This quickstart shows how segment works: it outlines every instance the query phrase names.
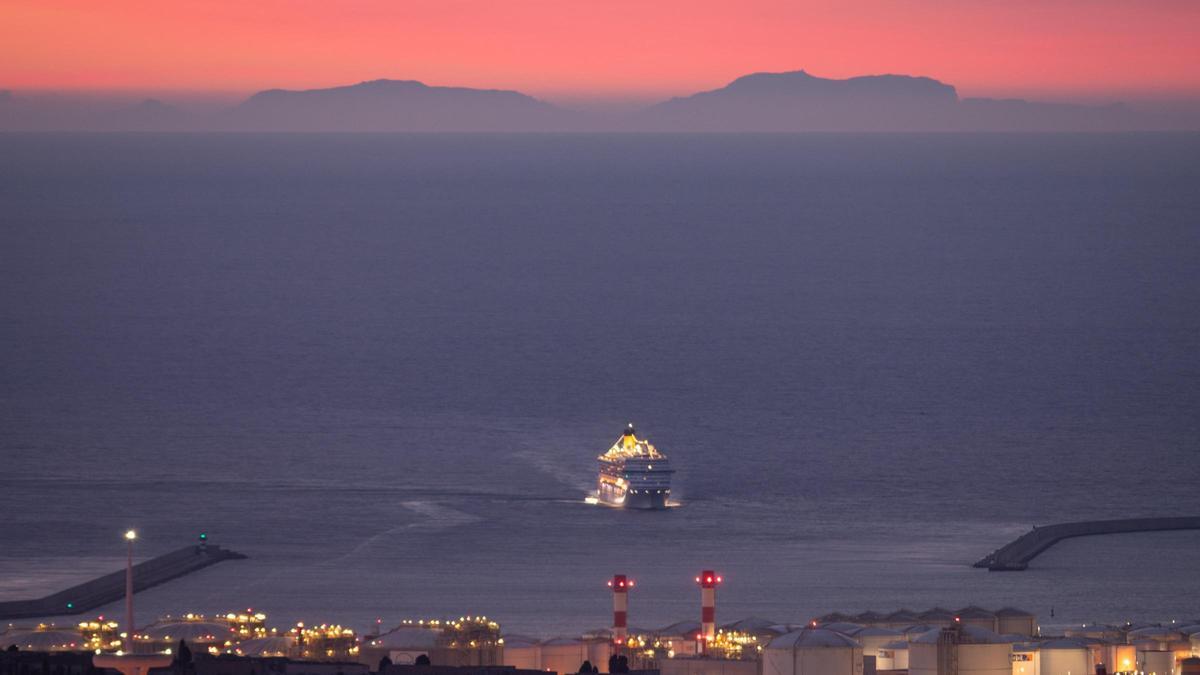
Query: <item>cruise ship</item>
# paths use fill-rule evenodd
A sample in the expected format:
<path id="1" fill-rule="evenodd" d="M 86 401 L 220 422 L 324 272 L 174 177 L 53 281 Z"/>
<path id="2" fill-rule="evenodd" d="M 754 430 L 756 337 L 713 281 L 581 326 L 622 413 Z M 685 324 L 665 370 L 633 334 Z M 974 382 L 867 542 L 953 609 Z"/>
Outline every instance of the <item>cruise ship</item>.
<path id="1" fill-rule="evenodd" d="M 674 472 L 667 458 L 646 440 L 637 438 L 633 424 L 630 423 L 615 444 L 599 457 L 598 500 L 609 505 L 638 509 L 665 509 L 671 492 L 671 477 Z"/>

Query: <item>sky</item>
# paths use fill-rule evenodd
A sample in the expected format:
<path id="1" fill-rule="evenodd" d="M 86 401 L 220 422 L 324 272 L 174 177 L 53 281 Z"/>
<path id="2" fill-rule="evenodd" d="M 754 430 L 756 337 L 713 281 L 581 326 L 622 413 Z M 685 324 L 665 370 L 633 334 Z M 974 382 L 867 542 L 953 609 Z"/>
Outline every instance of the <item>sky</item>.
<path id="1" fill-rule="evenodd" d="M 380 78 L 420 80 L 428 84 L 513 89 L 554 101 L 647 100 L 719 87 L 746 72 L 802 70 L 828 78 L 885 73 L 925 75 L 956 85 L 963 96 L 1022 96 L 1041 99 L 1087 101 L 1200 98 L 1200 0 L 347 0 L 324 2 L 313 0 L 0 0 L 0 90 L 85 93 L 142 92 L 236 97 L 267 88 L 317 88 Z"/>

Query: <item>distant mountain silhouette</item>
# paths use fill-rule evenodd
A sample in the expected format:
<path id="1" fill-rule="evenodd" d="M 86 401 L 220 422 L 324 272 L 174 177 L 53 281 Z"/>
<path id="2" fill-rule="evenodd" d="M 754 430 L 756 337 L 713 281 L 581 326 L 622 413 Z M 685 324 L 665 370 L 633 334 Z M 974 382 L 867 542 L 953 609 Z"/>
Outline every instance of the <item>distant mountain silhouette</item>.
<path id="1" fill-rule="evenodd" d="M 779 73 L 756 73 L 739 78 L 722 88 L 670 100 L 652 107 L 639 116 L 639 123 L 652 129 L 702 131 L 895 130 L 930 130 L 944 128 L 953 116 L 958 99 L 955 88 L 929 78 L 898 75 L 863 76 L 840 80 L 820 78 L 801 71 Z"/>
<path id="2" fill-rule="evenodd" d="M 872 75 L 839 80 L 817 77 L 801 71 L 744 75 L 721 88 L 669 100 L 625 116 L 569 111 L 515 91 L 433 86 L 409 80 L 374 80 L 348 86 L 297 91 L 277 89 L 264 91 L 219 114 L 195 115 L 153 98 L 132 106 L 49 96 L 31 99 L 0 89 L 0 130 L 166 131 L 429 132 L 490 132 L 633 131 L 683 132 L 932 131 L 1107 131 L 1200 129 L 1200 105 L 1186 102 L 1160 106 L 1092 106 L 975 98 L 960 99 L 954 87 L 930 78 L 901 75 Z"/>
<path id="3" fill-rule="evenodd" d="M 276 89 L 257 93 L 216 121 L 219 127 L 242 130 L 307 131 L 525 131 L 558 130 L 569 128 L 573 121 L 571 114 L 552 105 L 514 91 L 429 86 L 417 81 L 375 80 L 349 86 L 298 91 Z"/>
<path id="4" fill-rule="evenodd" d="M 1194 129 L 1200 126 L 1200 116 L 1175 113 L 1168 115 L 1134 110 L 1123 105 L 1095 106 L 1041 103 L 1015 99 L 958 98 L 955 88 L 930 78 L 899 75 L 865 76 L 839 80 L 816 77 L 802 71 L 779 73 L 759 73 L 742 77 L 722 88 L 674 99 L 655 105 L 637 117 L 637 125 L 648 130 L 794 132 L 817 131 L 1120 131 L 1146 129 Z"/>

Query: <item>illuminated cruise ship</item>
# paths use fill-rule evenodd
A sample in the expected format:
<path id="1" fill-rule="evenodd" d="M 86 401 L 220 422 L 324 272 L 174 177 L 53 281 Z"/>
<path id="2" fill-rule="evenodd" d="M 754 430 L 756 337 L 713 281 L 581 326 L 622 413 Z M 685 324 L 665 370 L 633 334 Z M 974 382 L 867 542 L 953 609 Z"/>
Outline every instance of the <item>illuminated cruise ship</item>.
<path id="1" fill-rule="evenodd" d="M 599 457 L 598 499 L 602 502 L 615 506 L 640 509 L 665 509 L 671 492 L 670 484 L 673 470 L 668 459 L 646 440 L 637 438 L 631 422 L 615 444 Z"/>

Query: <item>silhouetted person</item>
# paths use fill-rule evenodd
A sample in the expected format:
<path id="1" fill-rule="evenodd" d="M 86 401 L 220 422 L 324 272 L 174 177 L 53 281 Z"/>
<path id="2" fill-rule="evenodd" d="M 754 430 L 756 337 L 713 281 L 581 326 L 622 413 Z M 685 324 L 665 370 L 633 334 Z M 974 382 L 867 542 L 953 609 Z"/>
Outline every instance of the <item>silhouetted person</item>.
<path id="1" fill-rule="evenodd" d="M 618 663 L 618 657 L 615 653 L 609 656 L 608 663 L 608 671 L 610 674 L 617 673 Z"/>
<path id="2" fill-rule="evenodd" d="M 593 667 L 590 660 L 584 660 L 581 665 L 578 671 L 580 674 L 584 674 L 591 673 Z"/>
<path id="3" fill-rule="evenodd" d="M 392 660 L 385 654 L 380 660 L 376 672 L 381 673 L 389 666 L 393 664 Z"/>
<path id="4" fill-rule="evenodd" d="M 414 665 L 423 666 L 428 666 L 432 664 L 427 654 L 420 654 L 414 662 Z"/>

